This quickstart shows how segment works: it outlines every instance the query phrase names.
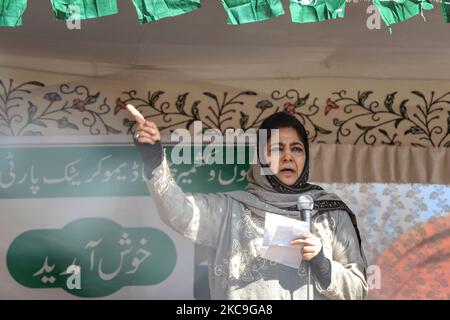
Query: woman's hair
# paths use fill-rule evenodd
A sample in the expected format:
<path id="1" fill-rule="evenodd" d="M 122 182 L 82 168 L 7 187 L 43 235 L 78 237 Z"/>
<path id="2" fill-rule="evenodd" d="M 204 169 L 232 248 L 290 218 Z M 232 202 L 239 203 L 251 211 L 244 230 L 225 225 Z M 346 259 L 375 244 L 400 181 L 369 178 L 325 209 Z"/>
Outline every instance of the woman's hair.
<path id="1" fill-rule="evenodd" d="M 285 111 L 281 111 L 283 112 L 278 112 L 271 115 L 264 120 L 258 130 L 263 129 L 267 129 L 267 140 L 269 140 L 271 135 L 271 129 L 290 128 L 295 129 L 300 139 L 304 143 L 305 149 L 309 149 L 308 146 L 308 136 L 306 131 L 304 127 L 296 117 Z"/>

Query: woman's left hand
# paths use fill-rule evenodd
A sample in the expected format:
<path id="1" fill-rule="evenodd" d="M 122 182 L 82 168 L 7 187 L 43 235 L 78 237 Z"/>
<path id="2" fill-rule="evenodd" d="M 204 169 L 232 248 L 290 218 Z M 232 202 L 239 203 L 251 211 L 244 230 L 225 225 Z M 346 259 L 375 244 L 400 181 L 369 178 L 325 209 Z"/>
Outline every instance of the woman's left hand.
<path id="1" fill-rule="evenodd" d="M 315 257 L 320 251 L 322 247 L 322 244 L 321 239 L 311 234 L 305 237 L 293 240 L 291 242 L 292 245 L 303 245 L 302 256 L 304 260 L 308 261 Z"/>

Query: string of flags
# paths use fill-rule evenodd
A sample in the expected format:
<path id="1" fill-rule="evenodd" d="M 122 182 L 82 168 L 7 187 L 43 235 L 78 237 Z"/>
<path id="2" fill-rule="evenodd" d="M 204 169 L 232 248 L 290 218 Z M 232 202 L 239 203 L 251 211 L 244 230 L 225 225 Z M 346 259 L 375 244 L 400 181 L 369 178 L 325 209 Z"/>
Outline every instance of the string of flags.
<path id="1" fill-rule="evenodd" d="M 227 15 L 227 24 L 234 25 L 261 21 L 284 15 L 285 11 L 280 0 L 220 0 Z M 79 20 L 97 18 L 118 13 L 117 0 L 49 0 L 56 19 L 61 20 Z M 289 6 L 292 22 L 299 23 L 309 23 L 344 18 L 346 4 L 346 0 L 289 0 Z M 173 17 L 196 10 L 201 8 L 201 0 L 132 0 L 137 12 L 138 19 L 142 24 L 169 17 Z M 387 26 L 402 22 L 419 14 L 423 15 L 423 10 L 432 10 L 433 6 L 430 0 L 373 0 L 373 4 L 378 8 L 382 19 Z M 17 27 L 22 25 L 22 18 L 27 6 L 27 0 L 0 0 L 0 26 L 7 27 Z M 450 21 L 450 0 L 440 0 L 443 18 L 448 24 Z"/>

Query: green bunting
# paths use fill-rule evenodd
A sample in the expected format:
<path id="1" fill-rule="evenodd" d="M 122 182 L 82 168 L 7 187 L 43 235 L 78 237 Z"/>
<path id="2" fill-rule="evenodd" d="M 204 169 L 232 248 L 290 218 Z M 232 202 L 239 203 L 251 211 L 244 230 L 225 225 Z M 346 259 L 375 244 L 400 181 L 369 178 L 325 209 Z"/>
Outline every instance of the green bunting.
<path id="1" fill-rule="evenodd" d="M 275 17 L 285 14 L 282 4 L 279 0 L 221 0 L 223 6 L 227 14 L 227 23 L 231 25 L 235 25 L 266 20 Z"/>
<path id="2" fill-rule="evenodd" d="M 193 11 L 201 7 L 200 0 L 132 0 L 135 6 L 137 11 L 139 21 L 142 23 L 146 23 L 168 17 L 172 17 Z"/>
<path id="3" fill-rule="evenodd" d="M 447 23 L 450 23 L 450 0 L 442 0 L 442 12 L 444 19 Z"/>
<path id="4" fill-rule="evenodd" d="M 292 22 L 303 23 L 315 22 L 319 22 L 333 19 L 344 18 L 345 10 L 346 0 L 290 0 L 290 9 Z"/>
<path id="5" fill-rule="evenodd" d="M 118 13 L 117 4 L 117 0 L 50 0 L 55 17 L 60 20 L 81 19 L 88 19 L 111 15 Z"/>
<path id="6" fill-rule="evenodd" d="M 281 0 L 220 0 L 227 14 L 227 24 L 236 25 L 266 20 L 285 14 Z M 84 19 L 96 18 L 111 15 L 118 13 L 117 0 L 49 0 L 56 18 L 61 20 Z M 346 0 L 290 0 L 291 22 L 302 23 L 319 22 L 329 20 L 343 18 L 345 14 Z M 140 23 L 146 23 L 168 17 L 173 17 L 199 9 L 201 0 L 132 0 L 137 12 Z M 431 0 L 372 0 L 378 9 L 383 20 L 387 26 L 402 22 L 419 14 L 423 14 L 423 10 L 432 10 Z M 0 0 L 0 27 L 16 27 L 22 25 L 22 17 L 27 7 L 27 0 Z M 442 14 L 446 22 L 450 24 L 450 0 L 442 0 Z"/>
<path id="7" fill-rule="evenodd" d="M 27 7 L 27 0 L 0 0 L 0 26 L 9 27 L 14 27 L 22 25 L 22 16 Z"/>
<path id="8" fill-rule="evenodd" d="M 387 26 L 398 23 L 402 22 L 410 18 L 422 13 L 422 10 L 429 10 L 433 8 L 433 6 L 429 0 L 374 0 L 374 4 L 378 7 L 381 17 Z"/>

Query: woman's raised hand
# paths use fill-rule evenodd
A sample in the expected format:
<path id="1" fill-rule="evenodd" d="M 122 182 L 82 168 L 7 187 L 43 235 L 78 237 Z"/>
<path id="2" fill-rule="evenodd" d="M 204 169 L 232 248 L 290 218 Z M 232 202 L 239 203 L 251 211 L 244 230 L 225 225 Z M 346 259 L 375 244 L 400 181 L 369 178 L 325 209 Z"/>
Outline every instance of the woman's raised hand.
<path id="1" fill-rule="evenodd" d="M 160 138 L 160 133 L 158 128 L 156 124 L 151 121 L 147 121 L 141 113 L 131 104 L 127 104 L 126 107 L 132 115 L 136 121 L 136 125 L 135 136 L 136 140 L 141 143 L 155 144 Z"/>

